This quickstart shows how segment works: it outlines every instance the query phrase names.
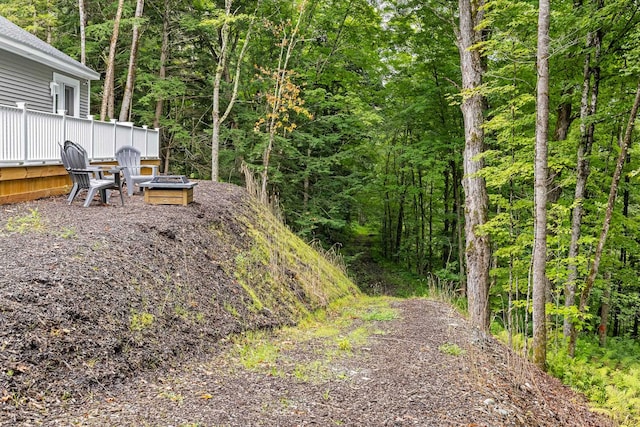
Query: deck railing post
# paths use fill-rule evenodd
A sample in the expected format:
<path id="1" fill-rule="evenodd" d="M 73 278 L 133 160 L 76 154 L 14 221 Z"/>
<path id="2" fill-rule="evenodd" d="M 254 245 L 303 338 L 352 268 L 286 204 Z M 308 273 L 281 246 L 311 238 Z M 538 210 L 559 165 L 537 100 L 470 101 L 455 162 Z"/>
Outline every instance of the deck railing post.
<path id="1" fill-rule="evenodd" d="M 148 138 L 148 127 L 147 125 L 143 125 L 142 127 L 144 130 L 144 135 L 145 153 L 145 157 L 149 157 Z"/>
<path id="2" fill-rule="evenodd" d="M 161 149 L 160 142 L 161 144 L 160 135 L 160 128 L 155 128 L 156 134 L 155 138 L 156 136 L 157 151 L 157 155 L 155 155 L 159 158 L 161 157 L 160 155 Z"/>
<path id="3" fill-rule="evenodd" d="M 57 109 L 57 114 L 61 116 L 62 122 L 61 129 L 60 142 L 63 143 L 67 140 L 66 135 L 66 110 L 62 109 Z"/>
<path id="4" fill-rule="evenodd" d="M 116 145 L 117 141 L 117 119 L 110 119 L 110 120 L 113 125 L 113 137 L 112 135 L 113 143 L 113 149 L 112 153 L 114 154 L 111 156 L 115 158 L 115 154 L 117 149 Z"/>
<path id="5" fill-rule="evenodd" d="M 22 109 L 21 121 L 20 125 L 21 125 L 22 140 L 23 156 L 23 160 L 25 163 L 28 162 L 28 148 L 27 125 L 27 115 L 26 102 L 16 102 L 17 108 Z"/>
<path id="6" fill-rule="evenodd" d="M 89 131 L 90 150 L 89 157 L 92 161 L 93 160 L 95 151 L 95 137 L 94 120 L 94 116 L 90 114 L 87 115 L 87 120 L 90 120 Z"/>

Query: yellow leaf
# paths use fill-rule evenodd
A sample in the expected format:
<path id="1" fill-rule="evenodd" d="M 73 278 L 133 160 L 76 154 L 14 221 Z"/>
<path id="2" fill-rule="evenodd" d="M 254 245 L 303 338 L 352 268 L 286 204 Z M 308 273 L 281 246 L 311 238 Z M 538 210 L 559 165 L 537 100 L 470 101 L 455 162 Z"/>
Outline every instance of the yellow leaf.
<path id="1" fill-rule="evenodd" d="M 213 397 L 212 395 L 208 393 L 205 393 L 200 396 L 201 399 L 207 399 L 205 400 L 212 399 Z"/>

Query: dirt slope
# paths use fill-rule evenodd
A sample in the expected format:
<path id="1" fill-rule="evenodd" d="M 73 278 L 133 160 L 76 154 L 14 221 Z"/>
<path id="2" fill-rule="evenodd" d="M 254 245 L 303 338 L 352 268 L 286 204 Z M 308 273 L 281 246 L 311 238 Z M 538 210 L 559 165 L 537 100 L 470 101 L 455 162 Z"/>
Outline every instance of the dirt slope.
<path id="1" fill-rule="evenodd" d="M 113 205 L 103 206 L 97 201 L 88 208 L 82 208 L 79 200 L 69 207 L 62 197 L 0 207 L 0 399 L 73 397 L 86 391 L 122 381 L 146 369 L 165 368 L 180 359 L 209 351 L 221 338 L 238 331 L 293 323 L 308 311 L 323 306 L 331 299 L 358 291 L 349 280 L 253 202 L 242 188 L 202 181 L 195 189 L 196 203 L 186 206 L 145 206 L 142 196 L 127 197 L 125 206 Z"/>
<path id="2" fill-rule="evenodd" d="M 260 350 L 227 337 L 238 331 L 294 324 L 301 316 L 342 296 L 359 294 L 352 283 L 252 202 L 243 190 L 229 185 L 201 182 L 196 188 L 195 203 L 187 207 L 144 205 L 140 196 L 126 199 L 126 206 L 67 206 L 63 197 L 0 207 L 0 426 L 60 425 L 105 426 L 247 426 L 342 425 L 365 426 L 607 426 L 609 421 L 589 412 L 583 399 L 497 344 L 474 345 L 467 322 L 446 304 L 419 299 L 393 301 L 398 318 L 382 321 L 349 311 L 341 323 L 318 322 L 312 338 L 299 339 L 295 329 L 275 330 L 267 346 L 277 356 L 247 369 L 239 354 L 258 354 Z"/>

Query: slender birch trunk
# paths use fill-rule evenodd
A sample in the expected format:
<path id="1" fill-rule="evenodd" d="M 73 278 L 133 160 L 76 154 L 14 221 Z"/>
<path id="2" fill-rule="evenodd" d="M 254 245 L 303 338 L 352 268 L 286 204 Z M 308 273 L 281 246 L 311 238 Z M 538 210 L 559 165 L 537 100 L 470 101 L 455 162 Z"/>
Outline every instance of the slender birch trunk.
<path id="1" fill-rule="evenodd" d="M 610 226 L 612 216 L 622 171 L 630 144 L 634 126 L 640 104 L 640 81 L 639 81 L 624 137 L 621 143 L 621 149 L 617 161 L 610 188 L 610 192 L 600 235 L 596 248 L 593 261 L 583 289 L 581 293 L 578 309 L 580 313 L 585 313 L 588 299 L 598 273 L 600 262 Z M 574 327 L 570 336 L 569 345 L 569 354 L 574 355 L 577 338 L 577 331 Z"/>
<path id="2" fill-rule="evenodd" d="M 162 38 L 162 42 L 160 56 L 160 63 L 158 75 L 160 80 L 166 80 L 166 66 L 169 50 L 169 0 L 164 0 L 163 23 Z M 159 98 L 156 103 L 154 118 L 153 124 L 154 128 L 159 128 L 164 106 L 164 98 Z"/>
<path id="3" fill-rule="evenodd" d="M 550 0 L 540 0 L 539 5 L 538 25 L 537 80 L 535 164 L 534 174 L 535 178 L 534 191 L 535 218 L 532 275 L 533 289 L 533 362 L 542 369 L 546 369 L 546 348 L 547 344 L 546 331 L 546 291 L 547 287 L 546 272 L 547 211 L 548 145 L 549 106 L 549 44 Z"/>
<path id="4" fill-rule="evenodd" d="M 227 66 L 229 31 L 229 20 L 231 17 L 231 10 L 232 0 L 225 0 L 225 18 L 220 33 L 220 53 L 214 76 L 212 108 L 212 142 L 211 177 L 212 181 L 217 182 L 219 178 L 219 146 L 220 120 L 220 113 L 219 100 L 220 86 L 224 70 Z"/>
<path id="5" fill-rule="evenodd" d="M 219 179 L 219 157 L 220 129 L 222 124 L 229 115 L 237 97 L 242 64 L 245 55 L 248 48 L 255 18 L 255 13 L 253 14 L 239 55 L 237 61 L 234 79 L 234 84 L 230 100 L 224 113 L 220 117 L 220 86 L 223 74 L 227 68 L 229 52 L 229 37 L 230 31 L 229 22 L 232 16 L 232 0 L 225 0 L 225 19 L 221 31 L 221 50 L 214 78 L 214 82 L 212 106 L 212 146 L 211 175 L 212 181 L 217 182 Z"/>
<path id="6" fill-rule="evenodd" d="M 131 116 L 131 109 L 135 82 L 136 68 L 140 35 L 140 23 L 139 21 L 142 17 L 144 9 L 144 0 L 137 0 L 136 5 L 135 18 L 132 31 L 132 44 L 131 44 L 129 61 L 127 77 L 119 117 L 119 121 L 129 121 Z"/>
<path id="7" fill-rule="evenodd" d="M 117 46 L 118 35 L 124 0 L 119 0 L 116 15 L 114 19 L 114 25 L 113 32 L 110 43 L 105 80 L 103 90 L 103 96 L 101 105 L 100 120 L 104 121 L 109 113 L 109 117 L 113 116 L 114 81 L 116 48 Z"/>
<path id="8" fill-rule="evenodd" d="M 283 88 L 286 82 L 288 69 L 289 60 L 298 40 L 300 26 L 305 13 L 306 1 L 304 1 L 300 7 L 299 15 L 294 28 L 289 36 L 285 33 L 282 39 L 277 71 L 273 91 L 273 99 L 269 107 L 270 111 L 268 122 L 268 126 L 269 132 L 267 145 L 263 153 L 263 169 L 261 175 L 261 185 L 260 198 L 263 203 L 268 203 L 268 195 L 267 191 L 268 177 L 268 172 L 270 161 L 270 157 L 274 144 L 276 132 L 276 124 L 282 102 L 282 98 Z"/>
<path id="9" fill-rule="evenodd" d="M 86 64 L 86 22 L 87 22 L 85 5 L 83 0 L 78 0 L 79 17 L 80 31 L 80 42 L 81 50 L 80 61 L 83 65 Z"/>
<path id="10" fill-rule="evenodd" d="M 568 254 L 569 259 L 567 281 L 565 288 L 565 305 L 567 309 L 575 305 L 576 284 L 578 276 L 576 258 L 579 253 L 579 240 L 581 233 L 581 224 L 583 212 L 583 203 L 586 192 L 587 181 L 590 174 L 590 157 L 595 127 L 593 123 L 587 125 L 588 118 L 596 113 L 599 84 L 599 68 L 597 64 L 600 56 L 601 38 L 600 32 L 587 35 L 587 48 L 595 47 L 594 59 L 588 52 L 585 58 L 583 73 L 583 83 L 580 116 L 580 141 L 577 154 L 577 168 L 576 185 L 574 195 L 574 206 L 572 212 L 571 239 Z M 572 332 L 575 327 L 570 316 L 565 316 L 563 327 L 564 337 L 570 337 Z"/>

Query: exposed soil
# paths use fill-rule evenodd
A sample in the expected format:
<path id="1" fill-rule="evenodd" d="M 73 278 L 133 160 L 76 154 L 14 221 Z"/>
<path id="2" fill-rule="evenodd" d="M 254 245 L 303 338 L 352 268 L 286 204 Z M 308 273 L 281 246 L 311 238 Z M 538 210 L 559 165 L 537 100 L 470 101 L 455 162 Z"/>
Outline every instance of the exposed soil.
<path id="1" fill-rule="evenodd" d="M 247 329 L 269 328 L 294 323 L 297 317 L 287 301 L 280 309 L 249 309 L 251 302 L 229 268 L 241 249 L 251 248 L 250 226 L 238 219 L 251 220 L 256 211 L 243 190 L 230 185 L 200 182 L 195 191 L 195 203 L 186 207 L 145 205 L 140 194 L 126 199 L 124 208 L 114 196 L 114 205 L 82 208 L 80 200 L 68 207 L 63 197 L 0 207 L 0 425 L 173 426 L 295 426 L 299 425 L 400 426 L 610 426 L 610 421 L 589 411 L 585 399 L 514 355 L 496 341 L 476 342 L 466 321 L 445 303 L 420 299 L 392 300 L 399 316 L 396 320 L 378 321 L 356 318 L 340 332 L 345 336 L 365 325 L 372 332 L 365 341 L 328 353 L 335 342 L 320 338 L 296 340 L 274 330 L 273 342 L 279 352 L 278 360 L 249 370 L 237 360 L 238 343 L 228 336 Z M 323 304 L 303 294 L 290 268 L 291 282 L 281 283 L 310 311 Z"/>

